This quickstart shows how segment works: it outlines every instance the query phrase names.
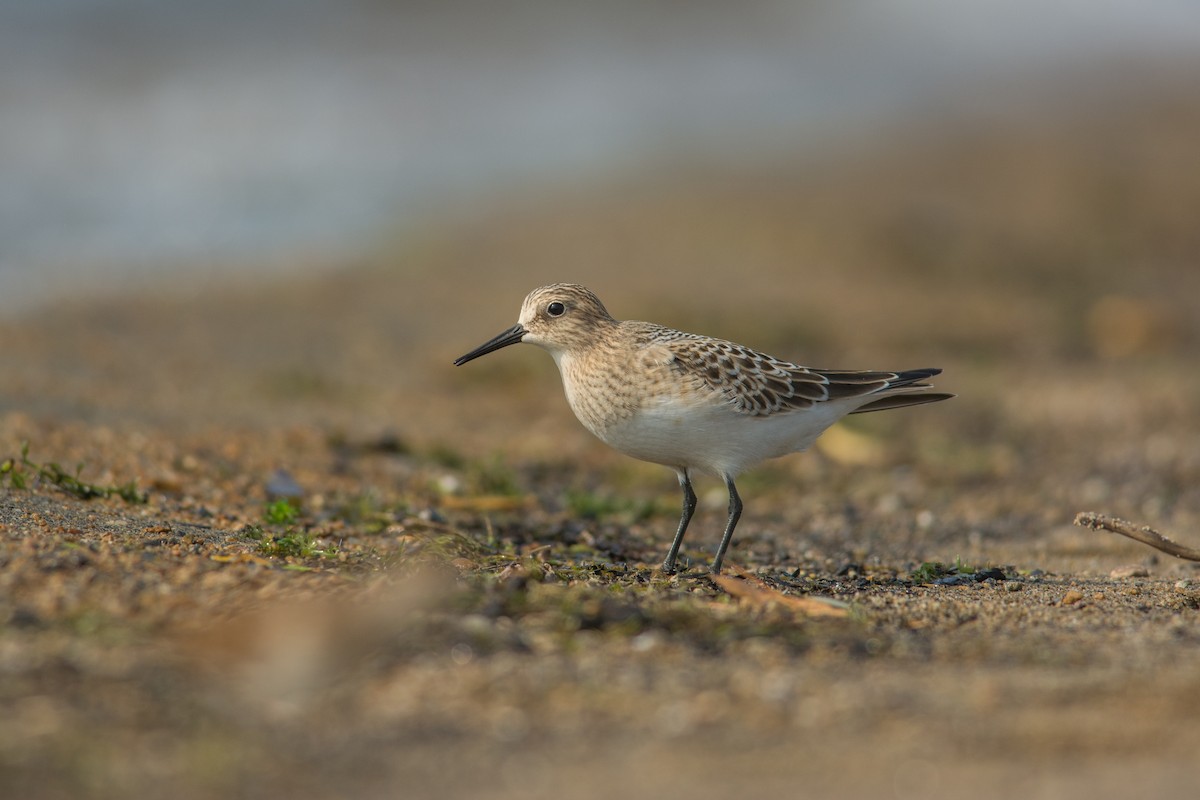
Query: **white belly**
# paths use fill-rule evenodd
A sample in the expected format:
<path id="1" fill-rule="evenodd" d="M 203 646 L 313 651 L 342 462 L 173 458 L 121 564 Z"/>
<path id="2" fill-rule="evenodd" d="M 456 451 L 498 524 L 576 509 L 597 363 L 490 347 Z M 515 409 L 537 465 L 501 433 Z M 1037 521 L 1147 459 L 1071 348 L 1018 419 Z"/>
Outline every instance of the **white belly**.
<path id="1" fill-rule="evenodd" d="M 826 429 L 846 412 L 839 404 L 820 403 L 812 408 L 760 417 L 745 415 L 720 405 L 682 407 L 675 404 L 661 404 L 655 407 L 641 409 L 628 418 L 615 422 L 603 429 L 592 429 L 597 436 L 615 449 L 640 460 L 732 477 L 766 459 L 804 450 Z"/>
<path id="2" fill-rule="evenodd" d="M 566 353 L 555 354 L 568 401 L 579 420 L 596 436 L 619 451 L 640 460 L 732 477 L 766 459 L 805 450 L 823 431 L 860 403 L 861 399 L 820 402 L 808 408 L 759 416 L 740 413 L 719 393 L 679 379 L 668 367 L 670 352 L 650 349 L 639 351 L 640 363 L 602 371 L 593 362 L 580 366 Z"/>

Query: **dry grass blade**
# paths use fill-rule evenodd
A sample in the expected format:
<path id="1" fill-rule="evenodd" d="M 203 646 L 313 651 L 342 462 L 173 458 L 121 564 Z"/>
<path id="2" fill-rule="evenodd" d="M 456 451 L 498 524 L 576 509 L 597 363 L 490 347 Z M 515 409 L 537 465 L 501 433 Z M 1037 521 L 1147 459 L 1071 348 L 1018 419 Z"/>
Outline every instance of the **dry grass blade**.
<path id="1" fill-rule="evenodd" d="M 742 568 L 732 565 L 728 568 L 736 577 L 728 575 L 712 575 L 712 579 L 723 591 L 755 608 L 768 609 L 774 607 L 781 607 L 810 616 L 821 616 L 844 617 L 849 613 L 848 607 L 844 604 L 829 599 L 789 595 L 783 593 Z"/>
<path id="2" fill-rule="evenodd" d="M 512 496 L 506 495 L 476 495 L 474 496 L 446 496 L 440 499 L 440 505 L 445 509 L 472 511 L 485 513 L 490 512 L 517 511 L 531 508 L 536 505 L 536 498 L 531 495 Z"/>
<path id="3" fill-rule="evenodd" d="M 1095 530 L 1102 529 L 1125 536 L 1181 559 L 1200 562 L 1200 550 L 1177 544 L 1149 526 L 1139 526 L 1135 523 L 1093 512 L 1080 512 L 1075 519 L 1073 524 Z"/>

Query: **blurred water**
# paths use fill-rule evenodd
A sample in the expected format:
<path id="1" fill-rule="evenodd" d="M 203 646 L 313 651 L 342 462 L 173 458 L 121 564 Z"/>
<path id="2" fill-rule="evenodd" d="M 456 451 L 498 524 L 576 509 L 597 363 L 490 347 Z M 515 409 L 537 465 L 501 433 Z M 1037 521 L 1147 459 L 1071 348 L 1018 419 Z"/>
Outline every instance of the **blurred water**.
<path id="1" fill-rule="evenodd" d="M 11 310 L 67 292 L 138 281 L 150 274 L 202 274 L 240 263 L 263 269 L 306 263 L 305 254 L 351 250 L 373 232 L 445 205 L 534 183 L 644 166 L 681 155 L 725 157 L 766 148 L 809 149 L 833 141 L 847 128 L 952 102 L 987 102 L 971 91 L 1006 77 L 1075 68 L 1114 55 L 1165 55 L 1200 48 L 1200 4 L 1190 0 L 1092 3 L 1021 0 L 871 0 L 682 4 L 523 2 L 508 5 L 367 0 L 219 0 L 183 4 L 154 0 L 0 0 L 0 307 Z"/>

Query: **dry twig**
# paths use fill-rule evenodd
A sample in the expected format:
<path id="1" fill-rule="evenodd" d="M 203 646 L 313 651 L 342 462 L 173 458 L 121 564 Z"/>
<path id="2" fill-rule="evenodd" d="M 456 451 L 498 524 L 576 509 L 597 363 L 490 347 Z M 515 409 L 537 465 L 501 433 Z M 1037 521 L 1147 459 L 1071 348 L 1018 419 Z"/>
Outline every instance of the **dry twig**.
<path id="1" fill-rule="evenodd" d="M 1181 559 L 1200 562 L 1200 550 L 1179 545 L 1148 526 L 1139 526 L 1135 523 L 1093 512 L 1080 512 L 1075 519 L 1073 524 L 1095 530 L 1102 529 L 1125 536 Z"/>
<path id="2" fill-rule="evenodd" d="M 759 608 L 781 607 L 810 616 L 826 616 L 843 617 L 849 613 L 848 605 L 832 599 L 807 596 L 786 595 L 757 577 L 735 565 L 729 565 L 730 572 L 739 577 L 723 575 L 712 575 L 712 579 L 721 589 L 752 607 Z"/>

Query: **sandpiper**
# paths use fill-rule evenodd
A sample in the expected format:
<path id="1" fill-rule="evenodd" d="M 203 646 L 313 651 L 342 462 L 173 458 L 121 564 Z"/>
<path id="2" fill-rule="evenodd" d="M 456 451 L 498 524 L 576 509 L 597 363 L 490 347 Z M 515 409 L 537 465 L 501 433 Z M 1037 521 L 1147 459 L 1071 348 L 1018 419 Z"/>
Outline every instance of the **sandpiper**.
<path id="1" fill-rule="evenodd" d="M 690 478 L 696 470 L 723 478 L 729 493 L 728 520 L 710 570 L 718 574 L 743 507 L 734 482 L 735 476 L 763 460 L 807 449 L 821 433 L 845 415 L 936 402 L 954 395 L 932 391 L 924 380 L 941 372 L 937 367 L 894 372 L 812 369 L 774 358 L 733 342 L 682 332 L 649 322 L 615 320 L 594 293 L 579 284 L 561 283 L 534 289 L 524 300 L 517 324 L 454 361 L 457 366 L 520 341 L 547 349 L 559 368 L 568 403 L 581 423 L 602 441 L 628 456 L 674 468 L 683 492 L 682 516 L 662 569 L 674 573 L 680 547 L 697 502 Z"/>

